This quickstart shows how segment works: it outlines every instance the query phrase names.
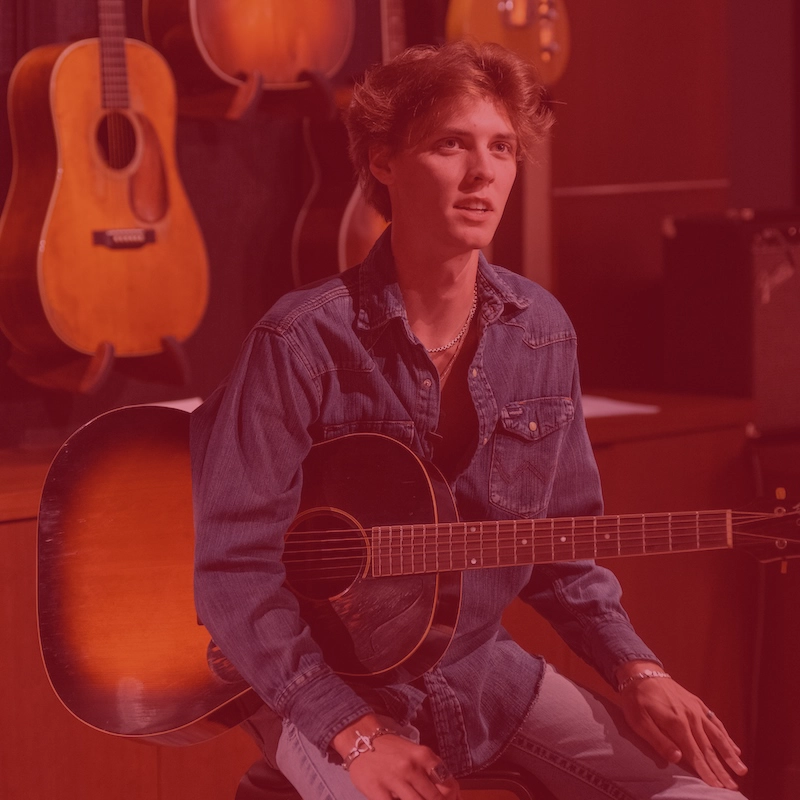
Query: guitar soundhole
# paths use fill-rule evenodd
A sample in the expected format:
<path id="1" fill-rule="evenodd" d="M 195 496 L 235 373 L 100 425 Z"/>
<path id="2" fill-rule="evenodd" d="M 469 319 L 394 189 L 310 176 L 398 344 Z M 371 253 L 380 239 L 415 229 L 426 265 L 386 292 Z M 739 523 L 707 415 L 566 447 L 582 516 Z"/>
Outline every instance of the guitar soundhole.
<path id="1" fill-rule="evenodd" d="M 368 557 L 367 546 L 363 533 L 349 517 L 325 510 L 301 516 L 286 537 L 283 561 L 287 571 L 287 582 L 292 590 L 302 598 L 318 601 L 328 600 L 341 595 L 365 572 Z"/>
<path id="2" fill-rule="evenodd" d="M 118 112 L 111 112 L 102 119 L 97 130 L 97 140 L 101 155 L 106 163 L 113 169 L 122 169 L 129 165 L 134 157 L 136 149 L 136 133 L 133 125 L 126 115 Z"/>

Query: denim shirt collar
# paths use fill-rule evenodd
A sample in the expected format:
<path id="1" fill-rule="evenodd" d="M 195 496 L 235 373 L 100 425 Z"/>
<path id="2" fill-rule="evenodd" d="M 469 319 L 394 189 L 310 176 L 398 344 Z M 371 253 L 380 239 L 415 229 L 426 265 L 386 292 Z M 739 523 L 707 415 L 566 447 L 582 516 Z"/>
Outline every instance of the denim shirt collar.
<path id="1" fill-rule="evenodd" d="M 356 325 L 360 330 L 377 332 L 392 319 L 398 317 L 406 319 L 405 307 L 397 279 L 395 263 L 391 247 L 391 226 L 388 226 L 359 269 L 359 291 L 357 305 Z M 530 299 L 514 291 L 494 266 L 490 264 L 481 251 L 478 263 L 478 292 L 483 315 L 487 322 L 492 322 L 499 318 L 508 304 L 519 310 L 527 308 L 530 304 Z"/>

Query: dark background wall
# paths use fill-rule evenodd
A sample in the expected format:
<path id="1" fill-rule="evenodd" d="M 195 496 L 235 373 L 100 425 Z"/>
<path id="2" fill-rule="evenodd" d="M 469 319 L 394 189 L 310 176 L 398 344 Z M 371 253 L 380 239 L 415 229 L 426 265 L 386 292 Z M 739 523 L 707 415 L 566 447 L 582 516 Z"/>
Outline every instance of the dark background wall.
<path id="1" fill-rule="evenodd" d="M 558 118 L 552 144 L 554 289 L 573 317 L 581 339 L 584 380 L 589 387 L 661 388 L 663 381 L 663 282 L 662 231 L 665 218 L 697 212 L 721 212 L 730 207 L 786 208 L 795 205 L 797 174 L 795 0 L 780 0 L 756 6 L 743 0 L 679 0 L 666 4 L 643 4 L 635 0 L 570 0 L 571 60 L 564 76 L 552 91 Z M 291 287 L 289 256 L 291 230 L 311 180 L 297 119 L 260 107 L 239 121 L 178 119 L 177 156 L 183 181 L 206 240 L 211 272 L 211 296 L 203 322 L 186 346 L 192 369 L 192 383 L 184 387 L 139 380 L 115 372 L 99 393 L 89 396 L 36 388 L 16 376 L 5 364 L 9 345 L 0 338 L 0 447 L 62 439 L 80 423 L 115 405 L 207 394 L 224 376 L 247 330 L 276 298 Z M 14 62 L 33 46 L 95 36 L 96 10 L 93 1 L 9 0 L 0 6 L 0 90 L 3 94 Z M 431 41 L 440 36 L 445 3 L 434 0 L 406 0 L 409 41 Z M 0 109 L 0 198 L 6 193 L 12 164 L 5 109 Z M 498 249 L 507 265 L 517 269 L 515 243 L 525 219 L 517 218 L 503 228 Z M 140 1 L 126 3 L 128 35 L 143 39 Z M 365 62 L 376 55 L 376 30 L 361 30 L 359 58 Z M 376 5 L 359 0 L 362 11 Z"/>

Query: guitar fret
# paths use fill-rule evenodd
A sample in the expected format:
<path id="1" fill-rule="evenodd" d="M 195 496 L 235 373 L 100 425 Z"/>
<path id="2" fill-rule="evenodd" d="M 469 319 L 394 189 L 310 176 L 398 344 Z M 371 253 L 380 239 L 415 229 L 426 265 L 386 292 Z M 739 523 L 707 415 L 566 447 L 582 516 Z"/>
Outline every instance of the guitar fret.
<path id="1" fill-rule="evenodd" d="M 518 562 L 517 541 L 517 522 L 515 518 L 513 521 L 513 529 L 512 533 L 513 539 L 513 563 L 516 564 L 520 562 Z"/>
<path id="2" fill-rule="evenodd" d="M 701 545 L 700 542 L 700 537 L 699 516 L 699 512 L 695 512 L 695 519 L 696 535 L 697 547 L 699 550 Z"/>
<path id="3" fill-rule="evenodd" d="M 453 570 L 453 530 L 452 523 L 448 523 L 449 541 L 449 545 L 448 549 L 449 557 L 449 570 Z"/>
<path id="4" fill-rule="evenodd" d="M 575 554 L 575 516 L 572 519 L 572 558 L 578 558 Z"/>

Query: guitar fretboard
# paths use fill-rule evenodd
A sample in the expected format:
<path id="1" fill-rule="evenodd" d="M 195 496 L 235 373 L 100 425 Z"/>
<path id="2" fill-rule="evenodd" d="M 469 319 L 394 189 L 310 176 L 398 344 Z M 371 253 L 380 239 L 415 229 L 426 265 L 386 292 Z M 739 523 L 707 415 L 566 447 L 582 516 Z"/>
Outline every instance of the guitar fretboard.
<path id="1" fill-rule="evenodd" d="M 732 512 L 727 510 L 697 512 L 478 522 L 460 522 L 417 525 L 377 526 L 372 529 L 372 573 L 374 577 L 406 575 L 520 565 L 542 564 L 567 561 L 732 548 Z"/>
<path id="2" fill-rule="evenodd" d="M 98 0 L 101 66 L 102 104 L 105 109 L 124 109 L 129 107 L 128 81 L 125 48 L 125 13 L 123 0 Z"/>

